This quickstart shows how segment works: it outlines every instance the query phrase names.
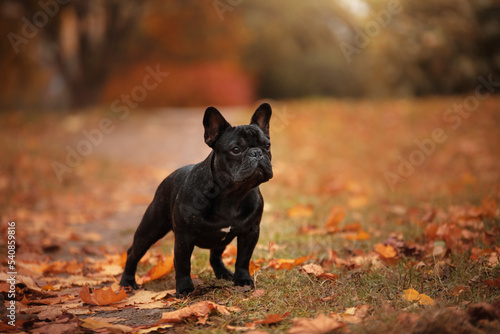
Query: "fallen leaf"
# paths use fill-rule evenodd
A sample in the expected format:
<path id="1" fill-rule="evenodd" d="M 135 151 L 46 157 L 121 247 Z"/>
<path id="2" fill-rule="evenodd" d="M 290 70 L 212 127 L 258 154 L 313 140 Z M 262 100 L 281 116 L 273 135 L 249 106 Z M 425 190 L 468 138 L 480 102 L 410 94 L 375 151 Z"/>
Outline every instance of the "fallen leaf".
<path id="1" fill-rule="evenodd" d="M 261 266 L 253 261 L 254 260 L 251 260 L 249 266 L 249 272 L 252 277 L 257 271 L 259 271 Z"/>
<path id="2" fill-rule="evenodd" d="M 121 288 L 119 292 L 117 293 L 110 288 L 104 288 L 93 290 L 88 286 L 90 285 L 85 285 L 80 292 L 79 295 L 83 302 L 88 304 L 101 306 L 105 305 L 109 305 L 118 302 L 127 298 L 128 296 L 124 288 Z"/>
<path id="3" fill-rule="evenodd" d="M 496 287 L 500 287 L 500 276 L 498 277 L 494 280 L 484 280 L 483 283 L 490 286 Z"/>
<path id="4" fill-rule="evenodd" d="M 419 296 L 419 292 L 413 289 L 406 289 L 408 290 L 404 290 L 404 292 L 403 299 L 412 302 L 416 300 L 417 300 L 418 296 Z"/>
<path id="5" fill-rule="evenodd" d="M 496 200 L 488 196 L 482 199 L 482 212 L 484 217 L 489 217 L 493 218 L 496 217 L 497 213 L 497 205 Z"/>
<path id="6" fill-rule="evenodd" d="M 323 314 L 321 314 L 314 319 L 302 318 L 297 318 L 293 320 L 293 327 L 287 332 L 290 334 L 316 334 L 329 333 L 332 331 L 345 326 L 345 323 L 338 321 Z"/>
<path id="7" fill-rule="evenodd" d="M 51 321 L 59 317 L 63 314 L 63 312 L 62 308 L 56 308 L 52 306 L 50 308 L 48 307 L 43 311 L 39 313 L 38 314 L 38 318 L 41 320 L 47 320 Z"/>
<path id="8" fill-rule="evenodd" d="M 326 230 L 330 233 L 333 233 L 338 231 L 338 227 L 339 225 L 344 219 L 346 215 L 346 212 L 344 208 L 337 206 L 333 206 L 330 211 L 329 215 L 326 221 L 325 226 Z"/>
<path id="9" fill-rule="evenodd" d="M 312 205 L 305 206 L 300 204 L 297 204 L 297 205 L 289 209 L 287 213 L 288 217 L 293 218 L 304 218 L 312 216 L 313 212 L 313 208 Z"/>
<path id="10" fill-rule="evenodd" d="M 303 257 L 296 259 L 271 259 L 269 262 L 269 267 L 280 270 L 278 269 L 284 269 L 289 270 L 303 263 L 308 260 L 309 256 L 303 256 Z"/>
<path id="11" fill-rule="evenodd" d="M 257 289 L 252 293 L 252 297 L 255 298 L 257 298 L 263 296 L 265 294 L 265 290 L 261 289 Z"/>
<path id="12" fill-rule="evenodd" d="M 358 209 L 363 207 L 367 205 L 368 203 L 368 199 L 366 196 L 360 195 L 359 195 L 349 198 L 348 202 L 348 206 L 353 209 Z"/>
<path id="13" fill-rule="evenodd" d="M 430 297 L 424 294 L 420 294 L 419 297 L 418 301 L 420 305 L 434 305 L 435 303 L 435 301 Z"/>
<path id="14" fill-rule="evenodd" d="M 331 273 L 322 273 L 324 274 L 320 274 L 318 277 L 322 278 L 326 280 L 332 280 L 332 281 L 337 279 L 339 276 L 337 274 Z"/>
<path id="15" fill-rule="evenodd" d="M 380 243 L 375 245 L 375 252 L 376 252 L 384 258 L 389 259 L 394 258 L 397 254 L 396 250 L 390 245 L 388 245 L 380 244 Z"/>
<path id="16" fill-rule="evenodd" d="M 158 279 L 171 273 L 174 267 L 174 260 L 173 256 L 169 255 L 168 255 L 164 257 L 163 257 L 155 266 L 148 271 L 144 277 L 144 283 L 145 283 Z"/>
<path id="17" fill-rule="evenodd" d="M 289 316 L 290 312 L 287 312 L 282 315 L 278 314 L 272 314 L 268 315 L 265 319 L 259 320 L 254 321 L 253 323 L 258 324 L 273 324 L 281 322 L 284 319 Z"/>
<path id="18" fill-rule="evenodd" d="M 331 273 L 325 273 L 323 268 L 319 265 L 315 264 L 306 264 L 300 268 L 300 271 L 304 272 L 304 273 L 328 280 L 334 280 L 338 278 L 338 275 Z"/>
<path id="19" fill-rule="evenodd" d="M 255 334 L 261 331 L 254 331 L 256 327 L 255 324 L 251 323 L 248 323 L 245 327 L 241 326 L 238 326 L 226 325 L 226 329 L 233 331 L 240 332 L 242 332 L 253 331 L 250 333 Z M 266 334 L 268 333 L 266 332 L 261 332 Z"/>
<path id="20" fill-rule="evenodd" d="M 457 286 L 453 289 L 452 294 L 454 296 L 458 296 L 467 291 L 470 290 L 468 287 L 462 286 Z"/>
<path id="21" fill-rule="evenodd" d="M 419 292 L 415 290 L 410 288 L 411 289 L 404 290 L 403 299 L 412 302 L 417 301 L 421 305 L 434 305 L 435 301 L 430 297 L 424 294 L 420 294 Z"/>
<path id="22" fill-rule="evenodd" d="M 207 316 L 212 312 L 216 311 L 224 315 L 229 315 L 231 311 L 238 311 L 238 308 L 228 308 L 210 301 L 203 301 L 197 303 L 175 311 L 163 313 L 161 320 L 161 322 L 166 323 L 177 323 L 182 321 L 188 318 L 195 318 L 199 319 L 203 318 Z"/>
<path id="23" fill-rule="evenodd" d="M 229 257 L 236 256 L 237 254 L 237 246 L 233 244 L 228 244 L 225 249 L 222 255 L 222 257 Z"/>
<path id="24" fill-rule="evenodd" d="M 312 274 L 316 276 L 318 276 L 324 273 L 324 271 L 322 267 L 320 265 L 316 264 L 307 264 L 301 267 L 301 271 L 305 272 L 307 274 Z"/>
<path id="25" fill-rule="evenodd" d="M 162 330 L 169 328 L 171 328 L 175 325 L 170 324 L 166 324 L 166 325 L 155 326 L 138 330 L 136 329 L 135 328 L 134 333 L 141 334 L 146 334 L 154 332 L 154 333 L 163 332 Z"/>
<path id="26" fill-rule="evenodd" d="M 345 239 L 349 240 L 358 241 L 368 240 L 370 239 L 370 235 L 366 232 L 362 230 L 355 234 L 347 234 L 345 237 Z"/>
<path id="27" fill-rule="evenodd" d="M 134 331 L 134 328 L 128 326 L 116 324 L 113 324 L 106 322 L 98 320 L 95 320 L 91 318 L 87 318 L 82 320 L 83 322 L 81 326 L 88 329 L 95 330 L 107 329 L 111 332 L 116 332 L 114 331 L 123 332 L 130 332 Z"/>

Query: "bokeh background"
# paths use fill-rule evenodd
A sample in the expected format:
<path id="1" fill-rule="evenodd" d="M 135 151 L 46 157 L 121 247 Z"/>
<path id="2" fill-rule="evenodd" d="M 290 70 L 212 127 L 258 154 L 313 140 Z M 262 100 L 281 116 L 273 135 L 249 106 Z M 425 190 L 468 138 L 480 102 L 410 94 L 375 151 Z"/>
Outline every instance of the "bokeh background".
<path id="1" fill-rule="evenodd" d="M 231 124 L 248 124 L 253 111 L 264 100 L 273 107 L 271 126 L 274 178 L 260 187 L 265 200 L 260 239 L 252 259 L 262 267 L 255 275 L 257 287 L 267 295 L 258 300 L 232 290 L 232 285 L 216 280 L 210 267 L 208 251 L 196 248 L 191 262 L 201 294 L 188 302 L 205 299 L 243 309 L 231 317 L 211 315 L 205 328 L 192 321 L 180 324 L 186 331 L 226 330 L 228 324 L 241 327 L 269 315 L 291 314 L 279 324 L 261 328 L 282 333 L 293 327 L 293 319 L 336 313 L 359 322 L 369 308 L 372 330 L 348 327 L 346 333 L 422 333 L 423 323 L 428 333 L 485 332 L 490 319 L 491 333 L 499 333 L 500 229 L 500 1 L 494 0 L 97 0 L 0 0 L 0 265 L 7 266 L 7 222 L 16 222 L 16 265 L 20 280 L 16 288 L 22 330 L 48 333 L 73 332 L 91 319 L 113 321 L 130 326 L 155 326 L 166 309 L 155 306 L 140 310 L 129 306 L 124 314 L 90 308 L 76 297 L 86 283 L 96 288 L 118 282 L 135 231 L 160 182 L 178 167 L 204 160 L 211 150 L 203 141 L 202 113 L 209 106 L 216 106 Z M 164 262 L 173 249 L 174 239 L 171 233 L 150 249 L 138 268 L 140 278 Z M 437 309 L 424 309 L 400 297 L 411 288 L 436 301 Z M 141 292 L 163 291 L 176 285 L 170 268 Z M 308 276 L 297 267 L 305 262 L 320 266 L 334 281 Z M 5 302 L 9 285 L 0 283 L 0 299 Z M 235 246 L 223 260 L 232 267 Z M 0 302 L 0 320 L 5 319 L 6 309 Z M 41 314 L 41 305 L 47 305 L 50 314 Z M 481 302 L 467 314 L 462 309 Z M 0 322 L 0 331 L 13 329 Z M 72 327 L 57 327 L 71 320 Z"/>
<path id="2" fill-rule="evenodd" d="M 128 92 L 143 79 L 146 66 L 159 67 L 170 74 L 169 81 L 155 89 L 140 103 L 141 107 L 228 105 L 246 105 L 260 98 L 282 99 L 324 96 L 356 98 L 363 97 L 408 97 L 466 93 L 476 88 L 478 75 L 500 75 L 500 2 L 493 0 L 470 1 L 466 0 L 402 1 L 353 0 L 275 1 L 216 0 L 212 1 L 110 0 L 73 1 L 63 0 L 27 1 L 1 0 L 0 5 L 0 69 L 1 76 L 0 109 L 68 110 L 96 105 L 108 105 L 124 92 Z"/>

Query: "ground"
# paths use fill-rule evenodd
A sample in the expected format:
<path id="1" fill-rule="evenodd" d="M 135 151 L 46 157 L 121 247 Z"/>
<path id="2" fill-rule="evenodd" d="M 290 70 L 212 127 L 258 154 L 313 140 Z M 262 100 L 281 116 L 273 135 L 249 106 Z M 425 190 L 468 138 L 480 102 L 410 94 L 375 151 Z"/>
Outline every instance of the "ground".
<path id="1" fill-rule="evenodd" d="M 134 231 L 161 180 L 178 167 L 203 160 L 210 151 L 203 141 L 202 108 L 184 109 L 132 110 L 123 118 L 103 108 L 65 114 L 8 112 L 0 115 L 1 143 L 0 206 L 3 272 L 0 285 L 6 308 L 2 308 L 2 331 L 51 332 L 149 332 L 207 332 L 253 331 L 303 333 L 341 332 L 386 333 L 414 332 L 419 333 L 495 333 L 500 329 L 499 209 L 500 187 L 500 98 L 491 97 L 472 106 L 470 96 L 413 100 L 360 101 L 340 100 L 274 101 L 271 134 L 275 177 L 261 187 L 266 203 L 259 241 L 252 260 L 255 289 L 235 289 L 230 282 L 215 279 L 208 263 L 208 250 L 194 250 L 192 271 L 197 289 L 187 300 L 173 298 L 175 283 L 171 267 L 173 238 L 170 234 L 153 247 L 141 263 L 137 275 L 147 283 L 133 294 L 119 293 L 117 284 Z M 9 260 L 15 260 L 16 326 L 9 326 Z M 248 123 L 253 111 L 250 107 L 219 108 L 232 124 Z M 15 258 L 9 258 L 8 236 L 15 235 Z M 234 246 L 228 248 L 224 258 L 230 267 L 234 264 Z M 103 287 L 115 290 L 107 296 Z"/>

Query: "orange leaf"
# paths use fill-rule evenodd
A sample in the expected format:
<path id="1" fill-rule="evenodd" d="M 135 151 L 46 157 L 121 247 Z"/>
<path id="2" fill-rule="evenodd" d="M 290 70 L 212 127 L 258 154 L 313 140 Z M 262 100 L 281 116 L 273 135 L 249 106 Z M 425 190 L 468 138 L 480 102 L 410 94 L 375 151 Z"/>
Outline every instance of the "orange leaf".
<path id="1" fill-rule="evenodd" d="M 484 217 L 489 217 L 493 218 L 496 217 L 497 211 L 497 205 L 496 200 L 488 196 L 482 200 L 482 212 Z"/>
<path id="2" fill-rule="evenodd" d="M 230 311 L 238 311 L 238 308 L 228 308 L 210 301 L 203 301 L 195 304 L 175 311 L 163 313 L 161 320 L 161 322 L 168 323 L 177 323 L 189 318 L 196 318 L 200 319 L 208 316 L 212 312 L 217 311 L 223 315 L 229 315 Z"/>
<path id="3" fill-rule="evenodd" d="M 351 197 L 348 201 L 348 205 L 349 207 L 354 209 L 358 209 L 367 205 L 368 203 L 368 199 L 366 196 L 360 195 L 356 195 L 358 196 Z"/>
<path id="4" fill-rule="evenodd" d="M 458 296 L 465 292 L 469 290 L 469 288 L 464 286 L 457 286 L 453 289 L 452 294 L 454 296 Z"/>
<path id="5" fill-rule="evenodd" d="M 118 293 L 117 293 L 110 288 L 103 288 L 95 290 L 91 289 L 87 283 L 82 289 L 79 294 L 80 297 L 83 302 L 88 304 L 101 306 L 105 305 L 109 305 L 118 302 L 127 298 L 128 296 L 124 288 L 121 288 Z"/>
<path id="6" fill-rule="evenodd" d="M 357 232 L 362 230 L 362 228 L 361 223 L 357 222 L 355 222 L 348 224 L 344 225 L 341 229 L 341 231 L 346 232 Z"/>
<path id="7" fill-rule="evenodd" d="M 328 232 L 333 233 L 338 231 L 338 225 L 344 220 L 346 213 L 344 208 L 337 206 L 333 206 L 330 211 L 330 213 L 325 224 L 325 227 Z"/>
<path id="8" fill-rule="evenodd" d="M 412 302 L 417 300 L 419 304 L 424 305 L 434 305 L 434 300 L 430 297 L 424 294 L 421 294 L 417 291 L 413 289 L 406 289 L 408 290 L 404 290 L 403 299 Z"/>
<path id="9" fill-rule="evenodd" d="M 500 276 L 498 277 L 494 280 L 485 280 L 483 283 L 487 285 L 496 287 L 500 287 Z"/>
<path id="10" fill-rule="evenodd" d="M 276 269 L 284 269 L 289 270 L 303 263 L 309 259 L 309 257 L 307 256 L 303 256 L 303 257 L 296 259 L 271 259 L 269 262 L 269 267 Z"/>
<path id="11" fill-rule="evenodd" d="M 253 261 L 254 260 L 251 260 L 249 266 L 249 272 L 252 277 L 257 271 L 259 271 L 261 266 Z"/>
<path id="12" fill-rule="evenodd" d="M 368 240 L 370 239 L 370 235 L 366 232 L 362 230 L 355 234 L 347 234 L 345 237 L 345 239 L 350 240 L 360 241 L 364 240 Z"/>
<path id="13" fill-rule="evenodd" d="M 315 264 L 307 264 L 301 267 L 301 271 L 305 272 L 307 274 L 314 274 L 312 275 L 318 276 L 324 273 L 324 272 L 323 268 L 319 265 Z"/>
<path id="14" fill-rule="evenodd" d="M 290 334 L 313 334 L 328 333 L 332 331 L 345 326 L 345 323 L 338 321 L 323 314 L 321 314 L 313 319 L 301 318 L 297 318 L 293 320 L 293 327 L 287 332 Z"/>
<path id="15" fill-rule="evenodd" d="M 259 320 L 252 322 L 255 324 L 274 324 L 280 322 L 284 319 L 289 316 L 290 312 L 287 312 L 282 315 L 278 314 L 272 314 L 268 315 L 265 319 Z"/>
<path id="16" fill-rule="evenodd" d="M 338 278 L 338 275 L 331 273 L 325 273 L 323 269 L 320 265 L 314 264 L 309 264 L 302 266 L 300 270 L 307 274 L 311 274 L 316 276 L 317 277 L 322 278 L 328 280 L 334 280 Z"/>
<path id="17" fill-rule="evenodd" d="M 324 273 L 317 276 L 326 280 L 330 280 L 332 281 L 337 279 L 338 277 L 338 275 L 333 273 Z"/>
<path id="18" fill-rule="evenodd" d="M 227 257 L 236 256 L 237 254 L 237 248 L 234 244 L 230 244 L 228 245 L 227 245 L 222 255 L 222 257 Z"/>
<path id="19" fill-rule="evenodd" d="M 161 259 L 158 263 L 158 264 L 149 270 L 144 277 L 144 283 L 152 281 L 160 278 L 169 274 L 173 270 L 174 266 L 174 260 L 173 256 L 169 255 L 168 255 Z"/>
<path id="20" fill-rule="evenodd" d="M 308 217 L 312 216 L 313 212 L 313 207 L 310 205 L 306 206 L 299 204 L 289 209 L 287 213 L 290 218 L 299 217 Z"/>
<path id="21" fill-rule="evenodd" d="M 380 243 L 375 245 L 375 251 L 384 258 L 389 259 L 394 258 L 397 254 L 396 250 L 390 245 L 384 245 Z"/>

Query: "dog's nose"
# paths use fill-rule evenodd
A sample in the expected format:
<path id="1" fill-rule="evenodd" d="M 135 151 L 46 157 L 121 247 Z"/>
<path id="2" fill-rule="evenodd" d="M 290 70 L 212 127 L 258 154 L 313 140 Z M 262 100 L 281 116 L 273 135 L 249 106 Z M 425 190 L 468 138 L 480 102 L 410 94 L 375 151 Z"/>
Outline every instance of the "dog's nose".
<path id="1" fill-rule="evenodd" d="M 263 158 L 263 154 L 261 149 L 259 148 L 254 148 L 249 151 L 249 156 L 256 159 L 257 160 L 261 160 Z"/>

